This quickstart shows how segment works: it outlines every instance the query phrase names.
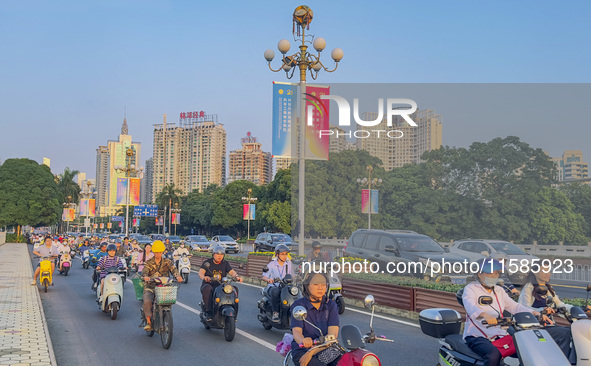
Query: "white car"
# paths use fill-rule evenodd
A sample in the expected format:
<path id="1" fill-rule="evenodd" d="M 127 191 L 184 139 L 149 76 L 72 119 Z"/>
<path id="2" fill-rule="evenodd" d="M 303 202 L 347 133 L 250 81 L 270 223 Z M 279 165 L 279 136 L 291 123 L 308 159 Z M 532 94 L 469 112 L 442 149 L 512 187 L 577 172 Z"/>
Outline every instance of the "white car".
<path id="1" fill-rule="evenodd" d="M 220 245 L 224 247 L 226 254 L 231 252 L 238 253 L 239 251 L 239 246 L 237 242 L 231 237 L 227 235 L 215 235 L 210 241 L 209 252 L 213 252 L 213 250 L 216 246 Z"/>
<path id="2" fill-rule="evenodd" d="M 515 272 L 511 271 L 511 268 L 516 268 L 511 264 L 516 264 L 519 268 L 522 260 L 526 260 L 531 264 L 533 259 L 540 259 L 532 254 L 527 253 L 514 244 L 506 241 L 498 240 L 476 239 L 463 239 L 455 242 L 450 248 L 450 252 L 466 256 L 472 261 L 477 261 L 483 258 L 488 257 L 496 253 L 503 253 L 508 259 L 509 263 L 505 263 L 508 272 L 509 278 L 513 284 L 523 285 L 528 274 L 517 271 Z"/>

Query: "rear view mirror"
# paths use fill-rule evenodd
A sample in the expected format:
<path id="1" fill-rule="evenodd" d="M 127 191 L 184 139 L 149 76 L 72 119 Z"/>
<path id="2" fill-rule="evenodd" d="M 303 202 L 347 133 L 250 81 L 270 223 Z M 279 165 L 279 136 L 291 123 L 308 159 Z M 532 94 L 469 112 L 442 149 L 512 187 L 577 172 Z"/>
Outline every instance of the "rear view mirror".
<path id="1" fill-rule="evenodd" d="M 371 308 L 375 303 L 375 297 L 374 299 L 373 295 L 367 295 L 365 299 L 364 300 L 364 306 L 367 308 Z"/>
<path id="2" fill-rule="evenodd" d="M 539 285 L 536 290 L 537 293 L 541 296 L 546 296 L 548 292 L 548 290 L 547 286 L 543 285 Z"/>
<path id="3" fill-rule="evenodd" d="M 398 249 L 392 245 L 386 245 L 384 249 L 385 251 L 389 253 L 393 253 L 396 256 L 400 256 Z"/>
<path id="4" fill-rule="evenodd" d="M 293 310 L 293 315 L 295 319 L 301 321 L 305 320 L 305 319 L 307 315 L 307 310 L 302 306 L 296 306 Z"/>
<path id="5" fill-rule="evenodd" d="M 491 305 L 493 302 L 493 300 L 491 296 L 480 296 L 478 299 L 478 304 L 481 305 Z"/>
<path id="6" fill-rule="evenodd" d="M 262 269 L 263 273 L 265 273 L 269 271 L 269 268 L 266 266 Z"/>

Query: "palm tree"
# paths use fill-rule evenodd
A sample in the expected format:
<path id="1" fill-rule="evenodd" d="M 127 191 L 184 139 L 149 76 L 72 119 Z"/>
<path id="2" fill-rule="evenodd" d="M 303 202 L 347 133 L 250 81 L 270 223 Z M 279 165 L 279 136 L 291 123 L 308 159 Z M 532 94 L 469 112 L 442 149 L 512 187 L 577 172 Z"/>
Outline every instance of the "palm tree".
<path id="1" fill-rule="evenodd" d="M 171 184 L 166 184 L 162 191 L 157 195 L 156 199 L 156 203 L 161 207 L 166 207 L 169 209 L 177 203 L 180 204 L 180 196 L 183 192 L 182 190 L 176 187 L 174 183 Z"/>
<path id="2" fill-rule="evenodd" d="M 81 190 L 80 186 L 74 181 L 74 177 L 79 174 L 79 170 L 70 170 L 69 167 L 66 167 L 63 173 L 59 174 L 56 178 L 56 182 L 58 186 L 58 190 L 62 196 L 62 200 L 64 203 L 67 201 L 67 197 L 71 195 L 71 203 L 78 203 L 79 199 L 79 194 Z"/>

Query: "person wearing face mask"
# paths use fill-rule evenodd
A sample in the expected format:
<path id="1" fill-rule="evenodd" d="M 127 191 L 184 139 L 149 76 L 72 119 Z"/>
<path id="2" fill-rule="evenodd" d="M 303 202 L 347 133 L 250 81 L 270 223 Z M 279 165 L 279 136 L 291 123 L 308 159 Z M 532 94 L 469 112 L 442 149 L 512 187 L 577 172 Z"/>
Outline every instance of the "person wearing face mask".
<path id="1" fill-rule="evenodd" d="M 549 282 L 551 277 L 552 270 L 550 266 L 541 266 L 539 271 L 531 271 L 526 279 L 526 283 L 522 289 L 518 302 L 523 305 L 538 311 L 546 309 L 549 314 L 554 312 L 553 308 L 547 306 L 554 306 L 556 309 L 564 307 L 569 312 L 573 305 L 563 303 L 555 292 L 552 286 Z M 548 326 L 544 328 L 551 336 L 569 360 L 576 362 L 576 354 L 574 348 L 571 350 L 570 344 L 572 340 L 572 335 L 569 327 L 555 326 Z M 548 296 L 552 299 L 550 303 L 547 302 Z M 586 310 L 589 310 L 589 305 Z"/>
<path id="2" fill-rule="evenodd" d="M 501 353 L 493 342 L 509 344 L 513 343 L 511 338 L 498 341 L 505 337 L 511 337 L 506 331 L 497 325 L 497 318 L 501 317 L 505 309 L 513 314 L 523 312 L 529 312 L 536 316 L 540 316 L 539 312 L 513 301 L 497 283 L 502 270 L 501 263 L 491 258 L 485 258 L 479 262 L 479 272 L 475 274 L 476 280 L 468 284 L 464 289 L 462 298 L 466 314 L 466 321 L 463 336 L 468 347 L 474 352 L 482 357 L 486 366 L 500 366 L 502 358 Z M 479 299 L 482 295 L 492 297 L 492 305 L 479 305 Z M 481 324 L 481 320 L 486 320 L 490 327 Z M 551 322 L 544 314 L 544 321 Z"/>

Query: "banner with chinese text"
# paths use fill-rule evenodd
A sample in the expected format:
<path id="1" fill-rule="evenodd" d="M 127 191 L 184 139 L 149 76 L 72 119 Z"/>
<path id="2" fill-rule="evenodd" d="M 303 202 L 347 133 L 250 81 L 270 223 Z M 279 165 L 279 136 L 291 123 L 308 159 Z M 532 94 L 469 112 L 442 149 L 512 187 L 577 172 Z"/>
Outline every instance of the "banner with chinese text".
<path id="1" fill-rule="evenodd" d="M 292 152 L 292 148 L 291 144 L 292 140 L 292 124 L 295 120 L 295 115 L 294 111 L 297 111 L 297 84 L 273 82 L 273 107 L 272 130 L 272 156 L 291 157 Z"/>
<path id="2" fill-rule="evenodd" d="M 329 147 L 330 143 L 328 134 L 319 135 L 321 130 L 327 131 L 330 129 L 329 122 L 329 100 L 319 98 L 323 95 L 330 95 L 330 87 L 326 86 L 315 86 L 307 85 L 305 94 L 306 106 L 306 146 L 305 159 L 328 160 L 329 156 Z"/>

